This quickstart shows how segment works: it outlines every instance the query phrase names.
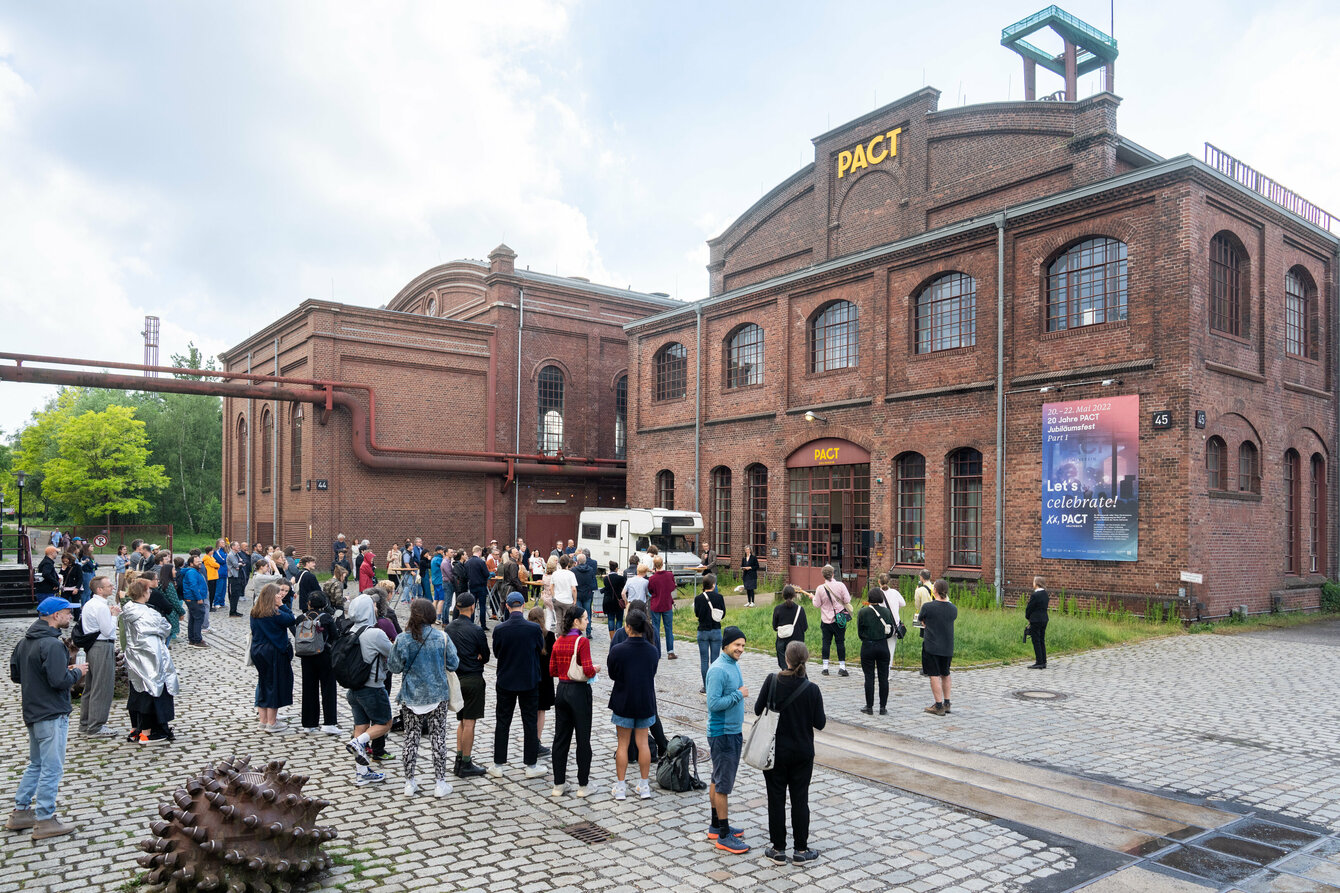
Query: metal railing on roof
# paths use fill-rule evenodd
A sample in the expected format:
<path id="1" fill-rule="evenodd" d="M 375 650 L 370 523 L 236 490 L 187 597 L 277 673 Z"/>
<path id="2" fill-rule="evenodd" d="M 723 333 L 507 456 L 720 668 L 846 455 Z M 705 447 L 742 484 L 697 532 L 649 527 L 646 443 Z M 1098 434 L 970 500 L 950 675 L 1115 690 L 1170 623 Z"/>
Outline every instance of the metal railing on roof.
<path id="1" fill-rule="evenodd" d="M 1076 31 L 1085 35 L 1092 41 L 1109 48 L 1115 53 L 1118 44 L 1115 39 L 1055 5 L 1051 5 L 1002 30 L 1002 40 L 1006 41 L 1018 34 L 1026 33 L 1040 22 L 1050 18 L 1058 19 Z"/>
<path id="2" fill-rule="evenodd" d="M 1335 232 L 1336 217 L 1243 162 L 1207 142 L 1204 147 L 1206 164 L 1244 186 L 1256 192 L 1272 202 L 1318 227 L 1331 232 Z"/>

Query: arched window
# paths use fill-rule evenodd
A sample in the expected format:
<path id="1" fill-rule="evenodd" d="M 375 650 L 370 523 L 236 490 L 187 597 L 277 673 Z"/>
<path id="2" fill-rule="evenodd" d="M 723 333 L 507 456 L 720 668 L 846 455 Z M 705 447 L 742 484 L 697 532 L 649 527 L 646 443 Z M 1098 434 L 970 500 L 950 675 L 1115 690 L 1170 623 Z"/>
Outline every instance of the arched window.
<path id="1" fill-rule="evenodd" d="M 564 419 L 564 374 L 556 365 L 547 365 L 539 371 L 537 387 L 538 407 L 538 430 L 537 435 L 538 451 L 545 455 L 556 455 L 563 449 Z"/>
<path id="2" fill-rule="evenodd" d="M 1325 464 L 1323 457 L 1319 454 L 1313 454 L 1310 463 L 1309 515 L 1309 573 L 1324 573 L 1326 511 L 1326 487 Z"/>
<path id="3" fill-rule="evenodd" d="M 427 301 L 426 308 L 426 314 L 433 317 L 437 316 L 437 302 L 435 296 L 430 296 Z"/>
<path id="4" fill-rule="evenodd" d="M 821 372 L 854 367 L 858 364 L 858 313 L 855 304 L 845 301 L 835 301 L 822 308 L 811 320 L 809 327 L 809 372 Z"/>
<path id="5" fill-rule="evenodd" d="M 242 494 L 247 491 L 248 479 L 248 457 L 249 453 L 248 428 L 245 416 L 239 415 L 236 432 L 235 447 L 237 493 Z"/>
<path id="6" fill-rule="evenodd" d="M 626 459 L 627 445 L 628 389 L 628 380 L 627 375 L 623 375 L 617 380 L 615 388 L 615 406 L 616 410 L 614 432 L 615 441 L 614 446 L 614 455 L 616 459 Z"/>
<path id="7" fill-rule="evenodd" d="M 1299 453 L 1291 449 L 1286 452 L 1284 459 L 1283 474 L 1285 505 L 1284 520 L 1286 529 L 1285 548 L 1285 572 L 1294 575 L 1299 573 L 1300 564 L 1299 545 L 1299 513 L 1301 474 Z"/>
<path id="8" fill-rule="evenodd" d="M 1260 478 L 1259 453 L 1254 443 L 1250 441 L 1245 441 L 1240 444 L 1238 454 L 1238 487 L 1239 491 L 1260 494 Z"/>
<path id="9" fill-rule="evenodd" d="M 1285 284 L 1286 310 L 1285 316 L 1286 352 L 1291 355 L 1307 358 L 1315 358 L 1314 346 L 1315 342 L 1315 287 L 1308 272 L 1301 267 L 1295 267 L 1286 274 Z"/>
<path id="10" fill-rule="evenodd" d="M 1049 266 L 1047 278 L 1047 331 L 1060 331 L 1127 318 L 1127 247 L 1125 243 L 1106 237 L 1097 237 L 1080 242 L 1070 247 Z"/>
<path id="11" fill-rule="evenodd" d="M 654 356 L 653 362 L 654 374 L 654 400 L 661 401 L 683 398 L 686 394 L 687 380 L 687 351 L 682 343 L 672 342 L 659 349 Z"/>
<path id="12" fill-rule="evenodd" d="M 961 273 L 953 272 L 936 277 L 915 299 L 915 351 L 920 354 L 947 349 L 973 346 L 975 342 L 976 308 L 976 287 L 974 278 Z"/>
<path id="13" fill-rule="evenodd" d="M 1248 331 L 1246 309 L 1246 302 L 1242 300 L 1243 270 L 1246 254 L 1241 250 L 1237 239 L 1229 233 L 1221 232 L 1212 239 L 1210 247 L 1210 310 L 1209 321 L 1211 330 L 1246 338 Z"/>
<path id="14" fill-rule="evenodd" d="M 763 368 L 764 334 L 762 328 L 755 324 L 749 323 L 740 326 L 728 337 L 724 354 L 725 364 L 725 388 L 730 389 L 759 384 L 763 382 Z"/>
<path id="15" fill-rule="evenodd" d="M 918 453 L 912 452 L 903 454 L 895 460 L 896 497 L 895 540 L 895 563 L 909 565 L 925 565 L 924 539 L 924 523 L 926 474 L 924 457 Z"/>
<path id="16" fill-rule="evenodd" d="M 273 417 L 268 407 L 262 410 L 261 455 L 261 491 L 268 491 L 272 485 L 273 459 L 274 427 Z"/>
<path id="17" fill-rule="evenodd" d="M 301 488 L 303 479 L 302 468 L 302 461 L 304 408 L 303 404 L 295 404 L 291 410 L 290 431 L 290 488 L 296 490 Z"/>
<path id="18" fill-rule="evenodd" d="M 957 567 L 981 567 L 982 454 L 974 448 L 963 448 L 954 452 L 949 459 L 950 483 L 950 510 L 949 525 L 950 565 Z"/>
<path id="19" fill-rule="evenodd" d="M 1207 476 L 1207 487 L 1211 490 L 1222 490 L 1227 489 L 1226 443 L 1219 436 L 1212 436 L 1206 441 L 1205 456 L 1205 461 Z"/>
<path id="20" fill-rule="evenodd" d="M 657 501 L 656 508 L 674 509 L 674 473 L 668 470 L 663 470 L 657 473 L 656 480 Z"/>
<path id="21" fill-rule="evenodd" d="M 748 531 L 749 541 L 756 556 L 765 557 L 767 545 L 768 477 L 767 467 L 761 464 L 753 464 L 746 469 L 748 506 Z"/>
<path id="22" fill-rule="evenodd" d="M 712 538 L 709 542 L 714 546 L 718 555 L 726 556 L 731 554 L 732 531 L 731 521 L 732 507 L 732 473 L 728 467 L 718 466 L 711 471 Z"/>

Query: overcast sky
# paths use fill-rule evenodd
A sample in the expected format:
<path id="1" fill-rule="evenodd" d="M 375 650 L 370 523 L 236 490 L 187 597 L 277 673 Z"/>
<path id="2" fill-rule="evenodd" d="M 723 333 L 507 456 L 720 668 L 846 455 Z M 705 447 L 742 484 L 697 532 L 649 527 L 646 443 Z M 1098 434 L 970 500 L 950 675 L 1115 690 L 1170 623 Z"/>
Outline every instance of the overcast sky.
<path id="1" fill-rule="evenodd" d="M 1042 0 L 940 3 L 690 2 L 314 2 L 90 3 L 0 1 L 0 306 L 7 314 L 0 350 L 140 362 L 144 315 L 162 317 L 162 362 L 192 339 L 209 354 L 235 344 L 307 297 L 378 307 L 421 272 L 450 258 L 481 257 L 505 240 L 530 268 L 694 300 L 706 294 L 706 242 L 770 188 L 813 158 L 811 137 L 928 84 L 942 90 L 940 107 L 1022 97 L 1022 61 L 999 44 L 1001 28 L 1047 5 Z M 1195 154 L 1209 140 L 1332 212 L 1340 213 L 1334 100 L 1340 5 L 1302 2 L 1125 2 L 1115 8 L 1120 131 L 1162 155 Z M 0 430 L 15 431 L 52 389 L 0 383 Z M 1070 0 L 1064 8 L 1106 31 L 1112 14 L 1108 0 Z M 1040 93 L 1061 82 L 1040 71 Z M 1081 82 L 1081 96 L 1096 90 L 1095 74 Z"/>

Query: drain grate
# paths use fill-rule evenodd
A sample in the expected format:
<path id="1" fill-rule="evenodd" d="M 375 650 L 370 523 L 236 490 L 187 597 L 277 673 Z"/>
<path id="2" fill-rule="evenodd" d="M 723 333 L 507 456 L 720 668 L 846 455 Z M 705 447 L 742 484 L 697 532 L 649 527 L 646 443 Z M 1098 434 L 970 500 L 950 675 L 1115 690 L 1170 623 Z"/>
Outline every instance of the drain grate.
<path id="1" fill-rule="evenodd" d="M 590 844 L 602 843 L 608 841 L 612 835 L 608 830 L 590 822 L 582 822 L 561 827 L 562 831 L 579 841 Z"/>
<path id="2" fill-rule="evenodd" d="M 1028 689 L 1026 690 L 1018 690 L 1011 693 L 1011 696 L 1017 699 L 1028 701 L 1057 702 L 1068 699 L 1068 695 L 1058 692 L 1048 690 Z"/>

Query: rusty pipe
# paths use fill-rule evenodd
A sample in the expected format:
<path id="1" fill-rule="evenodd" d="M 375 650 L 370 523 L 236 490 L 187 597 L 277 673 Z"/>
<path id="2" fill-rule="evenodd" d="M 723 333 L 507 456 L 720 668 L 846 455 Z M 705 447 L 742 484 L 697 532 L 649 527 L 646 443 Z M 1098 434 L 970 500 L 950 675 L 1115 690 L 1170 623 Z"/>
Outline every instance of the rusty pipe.
<path id="1" fill-rule="evenodd" d="M 506 454 L 485 458 L 468 452 L 424 451 L 422 455 L 378 455 L 370 448 L 368 412 L 353 396 L 327 388 L 300 390 L 223 382 L 199 381 L 175 378 L 147 379 L 137 376 L 87 371 L 46 369 L 0 364 L 0 380 L 83 387 L 154 391 L 245 399 L 279 400 L 320 406 L 339 406 L 349 413 L 352 427 L 352 444 L 355 455 L 365 466 L 379 470 L 481 473 L 512 479 L 519 475 L 602 477 L 624 477 L 624 468 L 601 465 L 527 461 L 533 458 Z M 252 376 L 233 373 L 226 377 L 247 378 Z M 0 359 L 12 359 L 14 355 L 0 355 Z M 175 369 L 179 375 L 187 370 Z"/>

